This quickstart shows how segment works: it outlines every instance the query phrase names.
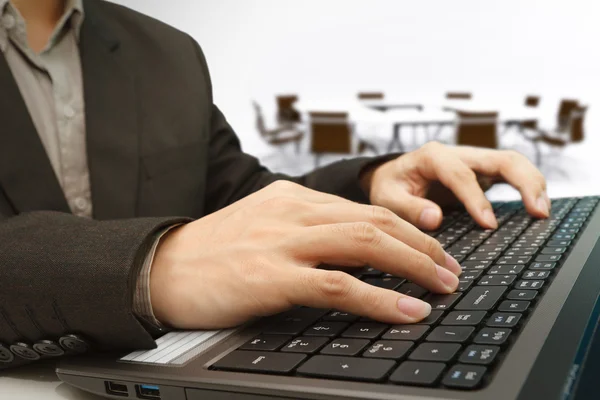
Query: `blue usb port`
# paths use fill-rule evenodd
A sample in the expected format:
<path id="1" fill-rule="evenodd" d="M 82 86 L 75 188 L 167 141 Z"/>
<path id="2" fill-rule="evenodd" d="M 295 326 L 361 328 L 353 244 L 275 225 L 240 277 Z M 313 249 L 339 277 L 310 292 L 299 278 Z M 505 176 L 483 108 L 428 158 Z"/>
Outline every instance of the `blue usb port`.
<path id="1" fill-rule="evenodd" d="M 143 384 L 138 384 L 140 385 L 135 385 L 137 397 L 140 399 L 157 400 L 161 398 L 159 386 L 155 385 Z"/>

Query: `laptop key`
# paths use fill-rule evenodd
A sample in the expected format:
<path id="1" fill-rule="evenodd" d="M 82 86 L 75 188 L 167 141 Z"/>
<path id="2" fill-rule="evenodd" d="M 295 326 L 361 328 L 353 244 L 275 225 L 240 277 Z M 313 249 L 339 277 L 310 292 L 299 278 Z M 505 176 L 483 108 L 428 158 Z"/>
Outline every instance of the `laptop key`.
<path id="1" fill-rule="evenodd" d="M 442 320 L 441 325 L 452 325 L 459 326 L 463 325 L 470 326 L 478 325 L 482 321 L 486 314 L 486 311 L 452 311 Z"/>
<path id="2" fill-rule="evenodd" d="M 520 280 L 515 284 L 515 288 L 518 289 L 525 289 L 538 290 L 544 285 L 544 281 L 538 280 Z"/>
<path id="3" fill-rule="evenodd" d="M 405 280 L 405 279 L 385 277 L 383 278 L 368 278 L 363 281 L 369 284 L 375 286 L 386 289 L 393 290 L 400 286 Z"/>
<path id="4" fill-rule="evenodd" d="M 500 345 L 504 343 L 508 338 L 511 333 L 511 329 L 501 328 L 482 328 L 478 333 L 473 340 L 474 343 L 479 344 L 485 344 Z"/>
<path id="5" fill-rule="evenodd" d="M 420 298 L 424 296 L 428 291 L 414 283 L 405 283 L 400 286 L 396 291 L 403 294 L 417 298 Z"/>
<path id="6" fill-rule="evenodd" d="M 390 381 L 394 383 L 409 385 L 431 386 L 437 382 L 446 365 L 442 363 L 411 361 L 407 361 L 400 364 L 400 366 L 394 371 L 390 377 Z"/>
<path id="7" fill-rule="evenodd" d="M 490 275 L 515 275 L 520 273 L 524 269 L 524 265 L 494 265 L 487 273 Z"/>
<path id="8" fill-rule="evenodd" d="M 346 323 L 340 322 L 322 321 L 324 322 L 319 322 L 307 329 L 304 333 L 305 336 L 317 336 L 332 337 L 336 336 L 345 329 L 349 325 Z"/>
<path id="9" fill-rule="evenodd" d="M 360 338 L 373 339 L 377 337 L 389 327 L 389 325 L 373 322 L 359 322 L 350 326 L 347 330 L 343 332 L 341 336 L 344 337 Z"/>
<path id="10" fill-rule="evenodd" d="M 362 357 L 373 358 L 378 358 L 391 359 L 398 360 L 404 358 L 410 349 L 414 344 L 412 341 L 387 341 L 383 340 L 381 341 L 377 341 L 362 354 Z"/>
<path id="11" fill-rule="evenodd" d="M 531 256 L 504 256 L 502 257 L 495 262 L 498 264 L 526 264 L 531 260 Z"/>
<path id="12" fill-rule="evenodd" d="M 538 262 L 553 262 L 558 261 L 560 260 L 562 255 L 560 254 L 541 254 L 536 257 L 535 261 Z"/>
<path id="13" fill-rule="evenodd" d="M 418 361 L 423 361 L 446 362 L 451 360 L 458 352 L 461 348 L 460 344 L 452 343 L 421 343 L 410 355 L 408 359 Z"/>
<path id="14" fill-rule="evenodd" d="M 243 350 L 254 350 L 275 351 L 285 343 L 289 341 L 293 337 L 282 335 L 261 335 L 247 342 L 238 349 Z"/>
<path id="15" fill-rule="evenodd" d="M 506 298 L 510 300 L 532 300 L 536 297 L 538 292 L 534 290 L 522 290 L 514 289 L 516 290 L 512 290 L 507 294 Z"/>
<path id="16" fill-rule="evenodd" d="M 516 278 L 516 275 L 486 275 L 480 279 L 477 285 L 484 286 L 507 286 L 513 283 Z"/>
<path id="17" fill-rule="evenodd" d="M 301 375 L 319 377 L 369 381 L 381 381 L 395 365 L 396 363 L 392 360 L 352 357 L 317 355 L 310 359 L 298 368 L 297 373 Z"/>
<path id="18" fill-rule="evenodd" d="M 320 353 L 323 354 L 333 355 L 348 356 L 353 356 L 357 354 L 363 350 L 371 341 L 364 339 L 350 339 L 340 338 L 333 341 L 321 349 Z"/>
<path id="19" fill-rule="evenodd" d="M 276 352 L 254 351 L 249 351 L 237 350 L 230 353 L 211 366 L 216 369 L 235 371 L 258 372 L 280 374 L 288 374 L 307 357 L 303 354 L 297 354 Z"/>
<path id="20" fill-rule="evenodd" d="M 551 240 L 545 245 L 548 247 L 567 247 L 571 244 L 571 240 Z"/>
<path id="21" fill-rule="evenodd" d="M 555 268 L 557 263 L 553 262 L 544 262 L 546 263 L 540 262 L 533 262 L 529 267 L 530 270 L 551 270 Z"/>
<path id="22" fill-rule="evenodd" d="M 423 301 L 431 305 L 432 310 L 443 310 L 450 309 L 453 304 L 457 302 L 461 295 L 460 293 L 444 294 L 435 294 L 431 293 L 423 298 Z"/>
<path id="23" fill-rule="evenodd" d="M 459 284 L 456 290 L 456 292 L 464 292 L 470 288 L 473 284 L 474 283 L 474 279 L 461 279 L 463 278 L 459 279 Z"/>
<path id="24" fill-rule="evenodd" d="M 504 301 L 499 305 L 498 310 L 502 312 L 523 312 L 527 310 L 531 302 L 527 301 L 511 300 L 507 300 L 505 301 Z"/>
<path id="25" fill-rule="evenodd" d="M 492 345 L 469 345 L 464 351 L 459 358 L 459 362 L 469 364 L 475 364 L 488 365 L 492 363 L 499 352 L 500 351 L 500 347 Z"/>
<path id="26" fill-rule="evenodd" d="M 335 310 L 323 317 L 323 320 L 331 321 L 344 322 L 353 322 L 359 319 L 359 316 L 345 312 Z"/>
<path id="27" fill-rule="evenodd" d="M 382 339 L 387 340 L 401 340 L 416 341 L 420 339 L 430 328 L 429 326 L 425 325 L 395 325 L 386 332 L 382 337 Z"/>
<path id="28" fill-rule="evenodd" d="M 445 376 L 442 382 L 443 385 L 450 387 L 466 389 L 470 389 L 475 387 L 480 383 L 482 378 L 486 371 L 486 367 L 480 366 L 459 364 L 452 367 Z"/>
<path id="29" fill-rule="evenodd" d="M 325 314 L 329 310 L 302 307 L 287 311 L 269 319 L 272 321 L 263 331 L 263 333 L 268 334 L 297 335 L 299 334 Z"/>
<path id="30" fill-rule="evenodd" d="M 430 342 L 454 342 L 461 343 L 467 341 L 475 329 L 474 327 L 468 326 L 438 326 L 427 336 L 426 340 Z"/>
<path id="31" fill-rule="evenodd" d="M 467 293 L 465 295 L 462 299 L 454 308 L 455 311 L 463 310 L 484 311 L 492 309 L 507 289 L 505 286 L 476 286 Z"/>
<path id="32" fill-rule="evenodd" d="M 530 270 L 525 272 L 525 273 L 521 275 L 521 279 L 538 280 L 543 280 L 549 277 L 550 275 L 550 271 L 546 270 L 542 270 L 536 271 Z"/>
<path id="33" fill-rule="evenodd" d="M 492 263 L 492 261 L 463 261 L 460 266 L 464 269 L 462 270 L 469 269 L 484 270 L 488 268 Z"/>
<path id="34" fill-rule="evenodd" d="M 445 311 L 439 310 L 433 310 L 426 318 L 418 322 L 417 323 L 417 324 L 422 325 L 432 325 L 436 323 L 442 316 L 444 312 Z"/>
<path id="35" fill-rule="evenodd" d="M 311 354 L 316 352 L 330 340 L 324 337 L 299 337 L 292 340 L 279 350 L 285 352 L 302 353 L 306 353 Z"/>
<path id="36" fill-rule="evenodd" d="M 518 313 L 498 312 L 500 313 L 494 313 L 489 319 L 486 324 L 486 326 L 491 327 L 498 327 L 511 328 L 517 325 L 518 321 L 520 320 L 522 315 Z"/>

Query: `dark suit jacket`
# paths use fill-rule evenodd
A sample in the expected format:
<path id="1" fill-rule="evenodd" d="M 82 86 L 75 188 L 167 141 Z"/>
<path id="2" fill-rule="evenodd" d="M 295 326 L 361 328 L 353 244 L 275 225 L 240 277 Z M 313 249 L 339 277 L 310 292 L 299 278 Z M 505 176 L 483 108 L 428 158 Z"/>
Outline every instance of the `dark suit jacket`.
<path id="1" fill-rule="evenodd" d="M 94 220 L 80 218 L 72 215 L 19 91 L 4 58 L 0 57 L 0 325 L 0 351 L 20 342 L 24 348 L 42 340 L 58 341 L 67 334 L 76 334 L 98 349 L 150 348 L 154 346 L 152 330 L 142 325 L 132 314 L 133 289 L 140 264 L 155 233 L 173 223 L 199 218 L 238 200 L 278 179 L 289 179 L 315 189 L 367 202 L 358 185 L 358 173 L 371 159 L 355 159 L 334 164 L 295 179 L 269 172 L 253 157 L 242 152 L 237 137 L 214 102 L 207 65 L 199 46 L 187 35 L 160 22 L 123 7 L 97 0 L 85 0 L 86 18 L 82 28 L 80 45 L 85 93 L 88 161 L 90 167 Z M 13 362 L 0 364 L 0 368 L 19 365 L 23 360 L 16 354 Z"/>

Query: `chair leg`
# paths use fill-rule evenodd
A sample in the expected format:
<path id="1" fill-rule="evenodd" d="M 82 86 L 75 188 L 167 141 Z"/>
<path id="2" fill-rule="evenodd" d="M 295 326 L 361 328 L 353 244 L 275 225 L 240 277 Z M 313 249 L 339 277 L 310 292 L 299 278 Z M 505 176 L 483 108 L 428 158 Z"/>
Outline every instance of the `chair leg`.
<path id="1" fill-rule="evenodd" d="M 315 153 L 315 168 L 318 168 L 319 167 L 320 155 L 319 153 Z"/>
<path id="2" fill-rule="evenodd" d="M 300 140 L 297 140 L 293 143 L 295 143 L 295 150 L 297 155 L 300 154 Z"/>
<path id="3" fill-rule="evenodd" d="M 536 161 L 536 165 L 539 167 L 541 167 L 541 161 L 542 163 L 541 156 L 542 156 L 541 153 L 540 145 L 539 143 L 535 143 Z"/>

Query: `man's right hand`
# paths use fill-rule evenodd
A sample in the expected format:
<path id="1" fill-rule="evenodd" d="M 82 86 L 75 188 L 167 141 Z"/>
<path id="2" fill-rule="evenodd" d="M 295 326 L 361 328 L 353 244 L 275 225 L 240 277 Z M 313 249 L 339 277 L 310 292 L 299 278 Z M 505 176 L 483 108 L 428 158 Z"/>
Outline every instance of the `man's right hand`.
<path id="1" fill-rule="evenodd" d="M 385 208 L 358 204 L 336 196 L 315 191 L 287 181 L 279 181 L 225 208 L 196 221 L 171 230 L 160 242 L 151 271 L 151 294 L 154 313 L 161 322 L 179 329 L 211 329 L 235 326 L 255 317 L 274 314 L 298 305 L 320 308 L 333 308 L 391 323 L 410 323 L 419 321 L 430 313 L 431 307 L 423 301 L 389 290 L 367 284 L 347 273 L 313 268 L 323 263 L 353 267 L 371 266 L 393 275 L 404 277 L 433 292 L 450 293 L 456 289 L 461 268 L 457 262 L 443 250 L 438 242 Z"/>

